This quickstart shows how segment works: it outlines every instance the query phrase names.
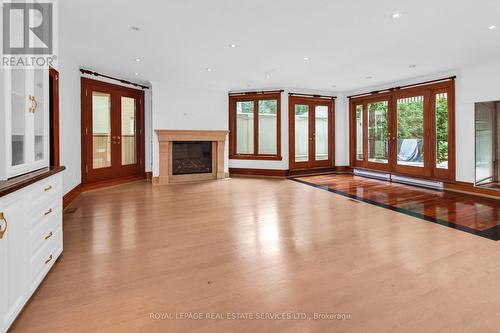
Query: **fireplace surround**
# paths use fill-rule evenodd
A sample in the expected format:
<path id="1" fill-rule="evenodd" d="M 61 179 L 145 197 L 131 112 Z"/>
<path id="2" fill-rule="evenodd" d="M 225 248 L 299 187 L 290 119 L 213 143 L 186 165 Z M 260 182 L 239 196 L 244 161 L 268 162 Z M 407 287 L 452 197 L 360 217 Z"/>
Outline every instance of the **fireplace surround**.
<path id="1" fill-rule="evenodd" d="M 159 176 L 154 179 L 154 183 L 161 185 L 183 182 L 189 182 L 216 179 L 226 179 L 224 152 L 226 139 L 228 131 L 224 130 L 167 130 L 155 129 L 158 138 L 159 148 Z"/>

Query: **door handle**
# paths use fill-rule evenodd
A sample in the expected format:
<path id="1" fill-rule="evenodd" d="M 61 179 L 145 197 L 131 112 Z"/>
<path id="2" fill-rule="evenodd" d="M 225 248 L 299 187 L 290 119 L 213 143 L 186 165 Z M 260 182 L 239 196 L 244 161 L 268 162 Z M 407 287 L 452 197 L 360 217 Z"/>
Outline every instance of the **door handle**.
<path id="1" fill-rule="evenodd" d="M 0 212 L 0 221 L 3 221 L 5 225 L 5 228 L 2 230 L 0 227 L 0 239 L 2 239 L 4 235 L 7 230 L 8 225 L 7 221 L 3 212 Z"/>

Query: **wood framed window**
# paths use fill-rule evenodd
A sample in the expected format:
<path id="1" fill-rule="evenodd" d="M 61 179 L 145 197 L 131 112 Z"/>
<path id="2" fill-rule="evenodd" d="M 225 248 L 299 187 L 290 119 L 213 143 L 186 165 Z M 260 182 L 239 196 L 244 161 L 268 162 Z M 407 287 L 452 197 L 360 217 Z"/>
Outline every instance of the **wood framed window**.
<path id="1" fill-rule="evenodd" d="M 350 103 L 350 159 L 352 168 L 362 168 L 398 174 L 415 176 L 440 180 L 455 180 L 455 153 L 454 80 L 449 81 L 423 85 L 402 89 L 396 89 L 386 92 L 351 98 Z"/>
<path id="2" fill-rule="evenodd" d="M 262 93 L 235 95 L 229 95 L 229 159 L 235 159 L 264 160 L 281 160 L 281 93 L 277 92 L 271 93 Z"/>

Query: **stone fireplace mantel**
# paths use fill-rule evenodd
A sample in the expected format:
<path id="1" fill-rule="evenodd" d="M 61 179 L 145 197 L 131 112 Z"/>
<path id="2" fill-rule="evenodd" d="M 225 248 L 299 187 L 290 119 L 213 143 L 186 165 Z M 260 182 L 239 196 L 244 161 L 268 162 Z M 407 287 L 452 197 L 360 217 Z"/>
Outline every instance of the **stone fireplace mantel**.
<path id="1" fill-rule="evenodd" d="M 215 179 L 222 179 L 226 178 L 224 152 L 226 139 L 228 130 L 169 130 L 155 129 L 157 135 L 159 144 L 159 176 L 155 183 L 161 185 L 183 182 L 188 182 Z M 207 141 L 212 142 L 212 173 L 191 174 L 179 175 L 173 175 L 172 168 L 172 151 L 173 143 L 178 141 Z"/>

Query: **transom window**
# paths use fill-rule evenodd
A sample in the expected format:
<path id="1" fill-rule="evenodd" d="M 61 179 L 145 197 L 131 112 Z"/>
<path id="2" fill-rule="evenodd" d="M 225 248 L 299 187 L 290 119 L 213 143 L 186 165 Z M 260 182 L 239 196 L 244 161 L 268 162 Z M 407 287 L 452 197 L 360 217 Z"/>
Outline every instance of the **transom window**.
<path id="1" fill-rule="evenodd" d="M 249 94 L 233 95 L 229 97 L 230 159 L 260 159 L 281 160 L 280 137 L 280 93 L 259 93 L 257 94 Z"/>

